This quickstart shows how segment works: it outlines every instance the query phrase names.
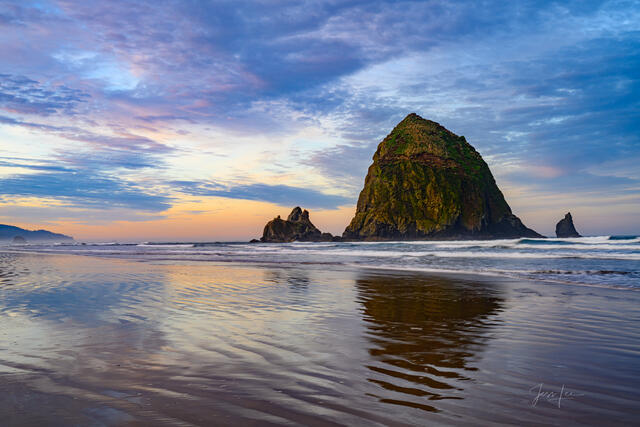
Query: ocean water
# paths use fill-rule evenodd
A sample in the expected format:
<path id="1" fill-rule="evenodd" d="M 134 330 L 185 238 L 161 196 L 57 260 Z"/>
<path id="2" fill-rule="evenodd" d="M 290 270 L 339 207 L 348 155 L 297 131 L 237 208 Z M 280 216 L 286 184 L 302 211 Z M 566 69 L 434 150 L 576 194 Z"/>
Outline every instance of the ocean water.
<path id="1" fill-rule="evenodd" d="M 640 288 L 640 236 L 600 236 L 565 239 L 520 239 L 477 241 L 354 242 L 321 243 L 258 244 L 238 243 L 157 243 L 149 242 L 128 244 L 112 243 L 61 245 L 30 245 L 8 247 L 9 251 L 18 251 L 93 255 L 152 261 L 202 261 L 279 264 L 330 264 L 382 269 L 423 272 L 450 272 L 495 275 L 567 283 L 634 288 Z"/>

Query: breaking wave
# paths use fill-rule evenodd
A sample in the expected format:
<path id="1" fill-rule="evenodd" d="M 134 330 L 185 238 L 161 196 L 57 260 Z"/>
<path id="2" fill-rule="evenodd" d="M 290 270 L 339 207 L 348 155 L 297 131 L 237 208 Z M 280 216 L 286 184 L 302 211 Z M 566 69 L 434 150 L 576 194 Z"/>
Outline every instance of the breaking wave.
<path id="1" fill-rule="evenodd" d="M 236 242 L 157 242 L 123 243 L 113 242 L 48 245 L 7 246 L 4 251 L 22 252 L 70 253 L 84 255 L 115 257 L 147 261 L 265 263 L 340 264 L 368 268 L 380 268 L 449 273 L 497 274 L 567 282 L 630 287 L 640 289 L 640 238 L 635 235 L 622 236 L 601 236 L 563 239 L 532 239 L 528 238 L 492 240 L 385 242 L 340 242 L 271 244 Z"/>

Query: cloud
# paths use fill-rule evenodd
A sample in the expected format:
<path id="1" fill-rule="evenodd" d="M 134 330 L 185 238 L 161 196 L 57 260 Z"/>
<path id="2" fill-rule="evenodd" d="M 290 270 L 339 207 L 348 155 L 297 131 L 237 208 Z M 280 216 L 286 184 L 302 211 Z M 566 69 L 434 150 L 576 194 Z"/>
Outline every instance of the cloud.
<path id="1" fill-rule="evenodd" d="M 586 172 L 577 172 L 565 174 L 557 176 L 542 176 L 535 171 L 524 169 L 504 175 L 510 182 L 539 191 L 552 187 L 556 193 L 572 194 L 575 195 L 582 193 L 588 194 L 597 193 L 607 194 L 607 196 L 622 195 L 630 195 L 636 193 L 640 190 L 640 180 L 623 177 L 596 175 Z"/>
<path id="2" fill-rule="evenodd" d="M 24 206 L 16 205 L 5 197 L 4 204 L 0 204 L 0 218 L 7 223 L 12 223 L 16 221 L 23 223 L 31 223 L 38 224 L 42 227 L 49 226 L 54 226 L 61 223 L 71 222 L 77 225 L 107 225 L 117 221 L 141 222 L 165 219 L 166 214 L 143 211 L 138 211 L 126 208 L 121 208 L 113 207 L 106 209 L 88 208 L 77 206 L 64 205 L 58 206 Z"/>
<path id="3" fill-rule="evenodd" d="M 303 164 L 321 171 L 324 176 L 331 178 L 333 182 L 339 183 L 342 188 L 348 189 L 355 195 L 362 187 L 367 168 L 372 162 L 373 153 L 375 152 L 377 144 L 373 143 L 368 144 L 360 144 L 340 145 L 323 150 L 316 151 L 302 161 Z"/>
<path id="4" fill-rule="evenodd" d="M 35 163 L 29 160 L 25 161 L 25 159 L 5 158 L 0 157 L 0 167 L 5 167 L 27 169 L 31 170 L 44 171 L 68 172 L 72 172 L 72 170 L 68 168 L 62 166 L 41 164 L 39 163 Z"/>
<path id="5" fill-rule="evenodd" d="M 69 88 L 61 84 L 44 84 L 26 77 L 7 74 L 0 74 L 0 109 L 10 112 L 17 113 L 35 114 L 45 116 L 57 113 L 63 113 L 67 115 L 72 115 L 76 113 L 76 107 L 81 103 L 86 103 L 91 96 L 82 90 Z"/>
<path id="6" fill-rule="evenodd" d="M 285 185 L 252 184 L 224 186 L 216 183 L 210 182 L 175 181 L 170 183 L 177 190 L 186 194 L 198 196 L 210 196 L 269 202 L 283 206 L 302 206 L 312 209 L 336 209 L 340 206 L 353 203 L 353 199 L 337 195 L 326 194 L 316 190 Z"/>
<path id="7" fill-rule="evenodd" d="M 127 169 L 158 168 L 163 166 L 164 160 L 159 156 L 174 152 L 173 148 L 149 138 L 128 133 L 124 133 L 108 135 L 102 134 L 76 127 L 51 125 L 20 120 L 0 115 L 0 124 L 18 126 L 54 135 L 70 141 L 77 141 L 85 144 L 88 149 L 71 151 L 64 149 L 58 151 L 54 158 L 59 162 L 71 165 L 76 168 L 98 170 L 123 168 Z"/>
<path id="8" fill-rule="evenodd" d="M 615 17 L 619 15 L 614 3 L 604 3 L 600 9 L 595 4 L 578 11 L 574 3 L 556 16 L 550 15 L 544 31 L 528 32 L 529 23 L 514 31 L 504 28 L 502 33 L 488 33 L 473 41 L 462 39 L 448 41 L 446 49 L 418 53 L 382 63 L 356 74 L 341 82 L 338 91 L 334 85 L 323 88 L 326 98 L 331 98 L 333 113 L 329 113 L 343 139 L 353 139 L 354 143 L 326 148 L 316 152 L 304 163 L 315 168 L 337 185 L 346 186 L 348 181 L 364 175 L 376 145 L 405 114 L 414 111 L 443 125 L 468 139 L 485 156 L 493 170 L 512 183 L 523 183 L 508 173 L 513 168 L 543 167 L 559 171 L 557 180 L 540 180 L 539 185 L 548 193 L 573 186 L 575 192 L 602 191 L 628 188 L 629 182 L 602 178 L 599 185 L 597 176 L 588 180 L 594 187 L 579 185 L 587 170 L 595 171 L 618 159 L 640 155 L 640 84 L 639 25 L 632 26 L 627 18 L 615 26 Z M 324 96 L 317 94 L 307 99 L 299 97 L 302 108 L 309 109 Z M 360 128 L 362 134 L 371 136 L 367 142 L 357 141 Z M 385 110 L 386 118 L 368 114 Z M 640 10 L 631 11 L 629 16 L 640 16 Z M 500 52 L 487 46 L 502 46 Z M 549 29 L 555 21 L 557 30 Z M 608 175 L 604 169 L 599 175 Z"/>
<path id="9" fill-rule="evenodd" d="M 37 197 L 45 199 L 57 199 L 72 207 L 96 209 L 125 208 L 149 212 L 161 212 L 169 209 L 172 199 L 167 196 L 144 191 L 132 183 L 103 174 L 78 170 L 74 171 L 49 172 L 29 174 L 19 174 L 0 179 L 0 192 L 3 196 L 4 201 L 10 201 L 11 196 L 30 197 Z"/>

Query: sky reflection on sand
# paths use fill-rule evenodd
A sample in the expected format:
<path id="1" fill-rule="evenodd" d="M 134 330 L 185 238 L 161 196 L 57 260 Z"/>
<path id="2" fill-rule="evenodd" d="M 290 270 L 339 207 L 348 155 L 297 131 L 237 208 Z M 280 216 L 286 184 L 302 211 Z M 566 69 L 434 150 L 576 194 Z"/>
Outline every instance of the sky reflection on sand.
<path id="1" fill-rule="evenodd" d="M 613 420 L 634 421 L 633 378 L 638 372 L 637 292 L 512 282 L 486 279 L 429 277 L 423 275 L 304 265 L 293 267 L 198 263 L 188 264 L 159 264 L 63 255 L 4 254 L 0 256 L 0 392 L 0 412 L 10 423 L 95 423 L 118 424 L 134 421 L 159 424 L 261 421 L 265 423 L 421 424 L 427 421 L 463 424 L 489 420 L 513 423 L 526 418 L 532 422 L 580 421 L 588 424 L 615 415 Z M 530 405 L 529 389 L 541 382 L 553 387 L 564 380 L 584 395 L 563 404 L 561 413 L 551 404 Z M 616 307 L 616 314 L 604 309 L 604 303 Z"/>

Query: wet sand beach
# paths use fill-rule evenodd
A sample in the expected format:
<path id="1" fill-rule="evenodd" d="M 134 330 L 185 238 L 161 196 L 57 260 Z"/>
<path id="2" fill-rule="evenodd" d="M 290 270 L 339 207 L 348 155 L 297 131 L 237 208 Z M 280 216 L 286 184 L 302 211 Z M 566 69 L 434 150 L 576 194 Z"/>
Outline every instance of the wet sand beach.
<path id="1" fill-rule="evenodd" d="M 640 292 L 636 290 L 540 282 L 479 275 L 450 275 L 368 269 L 341 265 L 230 263 L 167 261 L 146 262 L 61 254 L 0 253 L 0 413 L 3 425 L 241 425 L 631 425 L 640 423 Z"/>

